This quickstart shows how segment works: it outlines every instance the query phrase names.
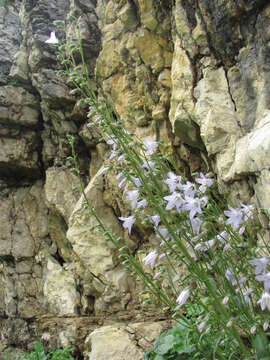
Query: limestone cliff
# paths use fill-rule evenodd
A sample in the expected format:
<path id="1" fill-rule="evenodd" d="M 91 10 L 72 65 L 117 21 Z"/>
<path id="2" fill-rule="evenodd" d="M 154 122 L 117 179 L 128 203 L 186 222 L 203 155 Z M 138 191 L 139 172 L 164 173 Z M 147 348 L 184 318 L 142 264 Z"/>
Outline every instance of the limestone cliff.
<path id="1" fill-rule="evenodd" d="M 108 97 L 114 105 L 115 111 L 129 130 L 142 138 L 149 136 L 164 140 L 168 147 L 173 147 L 184 170 L 190 172 L 210 169 L 216 173 L 221 188 L 228 188 L 236 199 L 255 202 L 259 206 L 270 210 L 270 60 L 270 6 L 268 1 L 243 0 L 236 2 L 232 0 L 87 0 L 13 0 L 0 6 L 0 191 L 0 353 L 13 353 L 18 355 L 33 343 L 33 339 L 42 338 L 51 346 L 73 344 L 85 359 L 102 360 L 104 355 L 104 341 L 108 342 L 106 358 L 112 360 L 128 358 L 141 359 L 143 353 L 166 324 L 148 308 L 144 309 L 137 296 L 139 291 L 121 266 L 115 251 L 95 229 L 95 221 L 86 211 L 80 198 L 78 180 L 72 173 L 68 157 L 71 151 L 65 135 L 74 134 L 79 154 L 87 195 L 95 204 L 105 223 L 119 235 L 125 236 L 117 218 L 121 213 L 122 203 L 113 190 L 113 184 L 104 182 L 98 175 L 107 149 L 95 134 L 86 130 L 87 117 L 68 87 L 58 76 L 59 65 L 55 47 L 45 43 L 57 20 L 65 22 L 65 28 L 56 32 L 60 42 L 75 35 L 71 16 L 79 19 L 86 60 L 100 92 Z M 135 237 L 129 240 L 137 245 Z"/>

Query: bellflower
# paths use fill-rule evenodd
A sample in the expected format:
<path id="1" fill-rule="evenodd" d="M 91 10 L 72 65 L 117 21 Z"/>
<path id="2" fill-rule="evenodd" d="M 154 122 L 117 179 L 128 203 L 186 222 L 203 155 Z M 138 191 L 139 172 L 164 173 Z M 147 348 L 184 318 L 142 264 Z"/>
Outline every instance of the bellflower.
<path id="1" fill-rule="evenodd" d="M 258 274 L 264 273 L 266 272 L 267 266 L 269 262 L 269 258 L 263 257 L 258 259 L 254 258 L 250 260 L 249 259 L 249 263 L 255 267 L 254 271 L 255 275 L 260 275 Z"/>
<path id="2" fill-rule="evenodd" d="M 135 209 L 137 206 L 139 194 L 139 191 L 137 190 L 126 190 L 125 192 L 126 198 L 130 205 L 132 209 Z"/>
<path id="3" fill-rule="evenodd" d="M 172 172 L 170 172 L 166 175 L 168 176 L 166 180 L 164 180 L 164 182 L 167 186 L 168 185 L 170 192 L 173 193 L 176 189 L 177 187 L 178 189 L 181 183 L 181 176 L 178 176 Z"/>
<path id="4" fill-rule="evenodd" d="M 201 223 L 202 225 L 202 220 L 198 219 L 200 218 L 195 217 L 190 220 L 191 221 L 192 229 L 194 233 L 198 234 L 200 233 Z"/>
<path id="5" fill-rule="evenodd" d="M 196 178 L 195 180 L 199 185 L 200 183 L 199 190 L 201 193 L 205 193 L 208 187 L 209 189 L 213 184 L 213 179 L 208 178 L 202 173 L 200 173 L 200 177 Z"/>
<path id="6" fill-rule="evenodd" d="M 261 308 L 263 311 L 267 308 L 268 311 L 270 311 L 270 294 L 267 292 L 263 292 L 261 299 L 256 303 L 260 304 Z"/>
<path id="7" fill-rule="evenodd" d="M 151 252 L 143 259 L 143 261 L 145 264 L 146 265 L 150 265 L 152 269 L 154 268 L 155 264 L 158 254 L 155 250 Z"/>
<path id="8" fill-rule="evenodd" d="M 125 229 L 129 229 L 128 230 L 129 235 L 131 233 L 131 229 L 133 225 L 135 222 L 135 218 L 134 216 L 131 216 L 127 217 L 119 217 L 119 221 L 120 219 L 123 223 L 122 225 Z"/>
<path id="9" fill-rule="evenodd" d="M 179 193 L 175 191 L 170 195 L 164 197 L 164 200 L 167 201 L 166 210 L 171 210 L 176 207 L 177 211 L 181 211 L 181 208 L 184 203 L 184 201 L 180 193 Z"/>
<path id="10" fill-rule="evenodd" d="M 144 161 L 142 165 L 142 167 L 146 170 L 153 170 L 155 166 L 155 162 L 153 161 Z"/>
<path id="11" fill-rule="evenodd" d="M 181 190 L 185 191 L 184 192 L 184 195 L 187 197 L 194 198 L 196 190 L 195 187 L 194 183 L 187 181 L 186 184 L 181 185 Z"/>
<path id="12" fill-rule="evenodd" d="M 132 181 L 137 188 L 141 187 L 141 180 L 139 178 L 132 176 L 131 177 Z"/>
<path id="13" fill-rule="evenodd" d="M 187 289 L 183 290 L 180 294 L 176 300 L 176 303 L 181 306 L 185 304 L 188 299 L 190 295 L 190 291 L 187 287 Z"/>
<path id="14" fill-rule="evenodd" d="M 242 213 L 241 209 L 237 208 L 233 208 L 230 206 L 228 206 L 229 210 L 224 211 L 225 216 L 228 217 L 226 224 L 231 225 L 234 231 L 235 231 L 239 228 L 243 221 Z"/>
<path id="15" fill-rule="evenodd" d="M 188 211 L 189 211 L 189 215 L 190 219 L 193 219 L 197 213 L 202 213 L 201 206 L 201 199 L 197 198 L 193 198 L 188 196 L 185 196 L 185 203 L 182 208 L 183 210 Z"/>
<path id="16" fill-rule="evenodd" d="M 158 226 L 160 222 L 160 216 L 159 215 L 155 215 L 151 217 L 152 220 L 155 226 L 155 227 L 159 227 Z"/>
<path id="17" fill-rule="evenodd" d="M 253 215 L 255 207 L 254 205 L 247 205 L 241 204 L 242 211 L 244 216 L 243 216 L 245 221 L 248 221 L 251 217 L 252 219 Z"/>
<path id="18" fill-rule="evenodd" d="M 156 141 L 150 139 L 146 139 L 144 140 L 145 150 L 145 155 L 147 156 L 151 156 L 157 149 L 158 145 Z"/>
<path id="19" fill-rule="evenodd" d="M 55 33 L 55 31 L 52 31 L 50 34 L 50 38 L 45 41 L 45 43 L 52 44 L 58 44 L 59 42 L 59 41 L 56 36 Z"/>
<path id="20" fill-rule="evenodd" d="M 231 281 L 231 283 L 234 287 L 237 283 L 235 275 L 233 273 L 231 268 L 227 269 L 227 270 L 225 274 L 225 276 L 230 283 Z"/>
<path id="21" fill-rule="evenodd" d="M 137 203 L 137 208 L 140 209 L 144 209 L 146 207 L 148 203 L 146 199 L 143 199 Z"/>
<path id="22" fill-rule="evenodd" d="M 257 281 L 264 282 L 264 287 L 266 291 L 270 290 L 270 272 L 260 275 L 258 275 L 255 277 Z"/>

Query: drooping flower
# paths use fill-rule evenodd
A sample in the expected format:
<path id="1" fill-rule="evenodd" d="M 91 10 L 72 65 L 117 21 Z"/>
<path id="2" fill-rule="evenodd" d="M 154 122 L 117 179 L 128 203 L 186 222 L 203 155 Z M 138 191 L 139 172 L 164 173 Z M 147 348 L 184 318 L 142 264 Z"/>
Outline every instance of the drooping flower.
<path id="1" fill-rule="evenodd" d="M 243 218 L 241 209 L 237 208 L 233 208 L 230 206 L 228 206 L 229 210 L 224 211 L 225 216 L 229 218 L 226 220 L 226 224 L 230 225 L 232 226 L 234 231 L 235 231 L 239 228 L 243 221 Z"/>
<path id="2" fill-rule="evenodd" d="M 251 334 L 255 334 L 257 329 L 256 330 L 256 326 L 255 325 L 251 327 L 250 332 Z"/>
<path id="3" fill-rule="evenodd" d="M 140 200 L 137 204 L 137 208 L 140 209 L 144 209 L 147 205 L 148 203 L 146 199 L 144 199 Z"/>
<path id="4" fill-rule="evenodd" d="M 175 188 L 179 188 L 179 186 L 181 183 L 181 176 L 178 176 L 172 172 L 169 172 L 167 175 L 167 179 L 164 180 L 164 182 L 167 186 L 168 185 L 170 192 L 172 193 L 177 189 Z"/>
<path id="5" fill-rule="evenodd" d="M 243 292 L 244 299 L 245 303 L 251 307 L 252 306 L 252 302 L 250 297 L 253 291 L 252 289 L 248 288 L 247 290 Z"/>
<path id="6" fill-rule="evenodd" d="M 269 323 L 267 322 L 266 321 L 263 325 L 263 330 L 266 332 L 267 331 L 269 327 Z"/>
<path id="7" fill-rule="evenodd" d="M 184 191 L 184 195 L 187 197 L 193 198 L 195 195 L 196 191 L 194 183 L 187 181 L 186 184 L 182 184 L 180 189 Z"/>
<path id="8" fill-rule="evenodd" d="M 160 216 L 158 215 L 153 215 L 151 218 L 156 228 L 157 226 L 158 228 L 158 226 L 160 222 Z"/>
<path id="9" fill-rule="evenodd" d="M 225 274 L 225 276 L 230 283 L 231 281 L 231 283 L 234 287 L 237 283 L 235 275 L 233 273 L 232 269 L 231 268 L 227 269 L 227 270 Z"/>
<path id="10" fill-rule="evenodd" d="M 119 217 L 119 220 L 123 221 L 123 222 L 122 226 L 126 229 L 128 229 L 128 233 L 130 234 L 131 233 L 131 229 L 133 225 L 135 222 L 135 218 L 132 214 L 132 216 L 126 217 Z"/>
<path id="11" fill-rule="evenodd" d="M 183 290 L 180 294 L 176 300 L 176 303 L 181 306 L 185 304 L 188 299 L 190 295 L 190 291 L 188 287 L 187 289 Z"/>
<path id="12" fill-rule="evenodd" d="M 138 178 L 133 176 L 131 177 L 132 181 L 137 188 L 141 187 L 141 180 Z"/>
<path id="13" fill-rule="evenodd" d="M 200 243 L 196 245 L 194 249 L 197 250 L 195 251 L 205 252 L 213 248 L 215 244 L 216 240 L 215 239 L 211 239 L 211 240 Z"/>
<path id="14" fill-rule="evenodd" d="M 201 223 L 202 225 L 202 220 L 197 217 L 195 217 L 190 220 L 191 221 L 192 229 L 194 233 L 198 234 L 200 233 Z"/>
<path id="15" fill-rule="evenodd" d="M 264 287 L 266 291 L 270 290 L 270 272 L 260 275 L 258 275 L 255 277 L 257 281 L 264 282 Z"/>
<path id="16" fill-rule="evenodd" d="M 219 234 L 216 236 L 216 239 L 223 245 L 227 244 L 226 243 L 226 241 L 228 237 L 228 234 L 225 230 L 223 231 Z"/>
<path id="17" fill-rule="evenodd" d="M 270 310 L 270 295 L 267 291 L 263 292 L 261 299 L 256 303 L 260 304 L 261 308 L 263 311 L 267 308 L 269 312 Z"/>
<path id="18" fill-rule="evenodd" d="M 153 161 L 144 161 L 142 165 L 143 169 L 148 170 L 153 170 L 155 166 L 155 162 Z"/>
<path id="19" fill-rule="evenodd" d="M 55 33 L 55 31 L 52 31 L 50 34 L 50 38 L 45 41 L 45 43 L 50 44 L 58 44 L 59 42 L 59 41 L 56 36 Z"/>
<path id="20" fill-rule="evenodd" d="M 130 205 L 132 209 L 135 209 L 137 206 L 139 194 L 139 191 L 137 190 L 126 190 L 125 192 L 126 198 Z"/>
<path id="21" fill-rule="evenodd" d="M 145 264 L 146 265 L 150 265 L 152 269 L 154 268 L 155 264 L 158 254 L 155 249 L 154 251 L 150 252 L 143 260 Z"/>
<path id="22" fill-rule="evenodd" d="M 254 258 L 250 260 L 249 259 L 249 263 L 255 267 L 254 271 L 255 275 L 258 275 L 262 273 L 265 273 L 270 259 L 265 257 L 261 257 L 263 258 Z"/>
<path id="23" fill-rule="evenodd" d="M 247 205 L 241 204 L 241 208 L 244 215 L 244 217 L 243 215 L 245 221 L 247 221 L 251 218 L 253 217 L 255 206 L 251 204 L 252 205 Z"/>
<path id="24" fill-rule="evenodd" d="M 213 179 L 208 178 L 202 173 L 200 173 L 200 177 L 196 178 L 195 180 L 199 185 L 200 183 L 199 190 L 201 193 L 205 193 L 208 187 L 209 189 L 213 184 Z"/>
<path id="25" fill-rule="evenodd" d="M 146 139 L 144 140 L 145 150 L 145 154 L 146 156 L 150 156 L 157 150 L 158 144 L 156 141 L 150 139 Z"/>
<path id="26" fill-rule="evenodd" d="M 189 211 L 189 215 L 190 219 L 193 219 L 197 213 L 202 213 L 201 204 L 201 199 L 199 198 L 194 198 L 187 196 L 185 196 L 185 203 L 182 207 L 182 210 L 187 211 Z"/>
<path id="27" fill-rule="evenodd" d="M 160 260 L 164 259 L 166 256 L 165 252 L 164 254 L 163 252 L 161 255 L 160 253 L 159 260 Z"/>
<path id="28" fill-rule="evenodd" d="M 181 195 L 181 194 L 175 191 L 170 195 L 164 197 L 164 200 L 167 201 L 166 210 L 171 210 L 175 208 L 180 212 L 181 210 L 182 205 L 184 204 L 184 200 Z"/>

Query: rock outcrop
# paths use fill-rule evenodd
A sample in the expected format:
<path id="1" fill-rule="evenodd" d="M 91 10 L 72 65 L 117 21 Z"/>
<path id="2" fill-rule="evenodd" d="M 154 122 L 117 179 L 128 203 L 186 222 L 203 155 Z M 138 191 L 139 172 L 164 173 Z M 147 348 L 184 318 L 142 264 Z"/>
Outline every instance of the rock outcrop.
<path id="1" fill-rule="evenodd" d="M 100 174 L 107 149 L 97 134 L 87 128 L 86 109 L 81 109 L 68 84 L 60 78 L 56 47 L 45 42 L 53 29 L 61 42 L 76 36 L 75 17 L 79 21 L 83 47 L 90 74 L 95 80 L 98 91 L 110 99 L 118 116 L 123 120 L 127 129 L 141 138 L 150 137 L 164 140 L 165 145 L 177 154 L 180 163 L 186 173 L 210 169 L 215 172 L 221 188 L 227 187 L 236 201 L 255 202 L 258 206 L 270 210 L 270 142 L 270 63 L 269 59 L 270 47 L 270 6 L 268 1 L 245 0 L 241 1 L 223 0 L 207 1 L 173 0 L 14 0 L 0 6 L 0 251 L 0 354 L 12 354 L 19 357 L 37 339 L 43 339 L 49 347 L 72 344 L 85 359 L 98 360 L 106 359 L 117 360 L 131 358 L 140 359 L 156 337 L 167 325 L 139 300 L 140 291 L 123 268 L 112 245 L 108 243 L 100 231 L 94 218 L 85 208 L 78 178 L 73 174 L 67 134 L 73 134 L 79 156 L 86 197 L 94 203 L 103 221 L 119 235 L 127 238 L 134 246 L 136 239 L 128 239 L 118 221 L 122 208 L 113 185 Z M 54 28 L 57 21 L 65 25 L 61 28 Z"/>

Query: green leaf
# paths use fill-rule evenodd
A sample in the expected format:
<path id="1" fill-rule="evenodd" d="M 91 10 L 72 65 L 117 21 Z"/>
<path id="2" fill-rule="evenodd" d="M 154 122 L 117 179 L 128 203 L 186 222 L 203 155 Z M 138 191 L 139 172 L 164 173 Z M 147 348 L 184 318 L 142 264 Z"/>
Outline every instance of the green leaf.
<path id="1" fill-rule="evenodd" d="M 164 355 L 168 353 L 172 348 L 173 350 L 174 344 L 174 336 L 172 335 L 167 335 L 162 338 L 158 340 L 161 342 L 159 342 L 157 347 L 155 347 L 155 351 L 160 355 Z"/>
<path id="2" fill-rule="evenodd" d="M 253 342 L 253 346 L 256 352 L 257 359 L 259 360 L 263 360 L 270 359 L 269 340 L 268 342 L 267 336 L 263 333 L 258 333 L 255 338 Z"/>

